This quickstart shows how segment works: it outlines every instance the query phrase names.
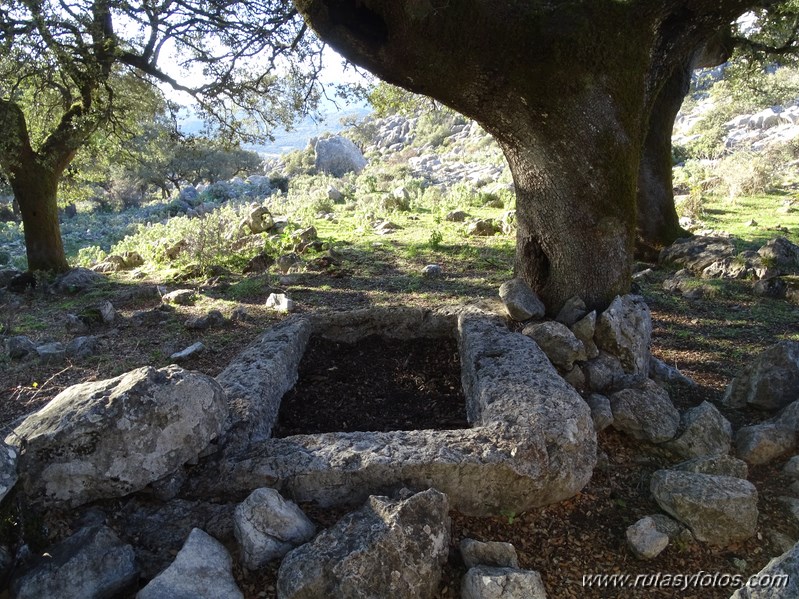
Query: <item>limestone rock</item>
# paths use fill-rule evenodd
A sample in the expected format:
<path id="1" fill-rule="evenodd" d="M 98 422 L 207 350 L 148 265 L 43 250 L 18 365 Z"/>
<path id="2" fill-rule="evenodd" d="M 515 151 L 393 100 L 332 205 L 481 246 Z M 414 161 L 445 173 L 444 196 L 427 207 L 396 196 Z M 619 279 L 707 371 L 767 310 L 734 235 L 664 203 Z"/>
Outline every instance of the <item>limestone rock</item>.
<path id="1" fill-rule="evenodd" d="M 688 526 L 697 539 L 714 545 L 725 546 L 749 538 L 755 534 L 757 523 L 757 491 L 752 484 L 745 480 L 723 476 L 667 470 L 659 470 L 653 474 L 650 484 L 650 489 L 656 501 L 663 510 Z"/>
<path id="2" fill-rule="evenodd" d="M 799 596 L 799 542 L 794 547 L 777 558 L 771 560 L 758 574 L 758 578 L 752 581 L 752 586 L 748 584 L 737 590 L 730 599 L 793 599 Z M 780 580 L 780 585 L 774 584 L 759 586 L 754 583 L 759 582 L 765 582 L 765 580 L 774 581 Z"/>
<path id="3" fill-rule="evenodd" d="M 758 255 L 769 263 L 770 267 L 774 272 L 773 274 L 795 274 L 799 268 L 799 246 L 792 243 L 786 238 L 781 236 L 770 240 L 757 251 Z"/>
<path id="4" fill-rule="evenodd" d="M 791 457 L 788 461 L 783 467 L 782 472 L 788 476 L 794 479 L 799 479 L 799 454 Z"/>
<path id="5" fill-rule="evenodd" d="M 275 559 L 282 557 L 295 547 L 311 539 L 315 531 L 315 526 L 293 502 L 285 500 L 276 490 L 269 488 L 260 488 L 252 492 L 245 501 L 238 505 L 234 514 L 234 529 L 235 535 L 242 549 L 242 558 L 246 567 L 255 570 Z"/>
<path id="6" fill-rule="evenodd" d="M 579 296 L 573 296 L 567 300 L 555 318 L 556 321 L 563 324 L 568 327 L 571 327 L 587 315 L 588 311 L 585 303 Z"/>
<path id="7" fill-rule="evenodd" d="M 221 543 L 200 529 L 194 528 L 190 534 L 174 561 L 167 569 L 153 579 L 136 595 L 136 599 L 243 599 L 243 595 L 235 582 L 232 572 L 232 560 L 228 552 Z"/>
<path id="8" fill-rule="evenodd" d="M 626 537 L 628 545 L 636 557 L 640 559 L 647 560 L 655 558 L 668 546 L 669 540 L 669 536 L 659 531 L 653 519 L 649 517 L 644 517 L 626 529 Z"/>
<path id="9" fill-rule="evenodd" d="M 652 381 L 647 380 L 641 387 L 621 390 L 611 395 L 610 400 L 614 420 L 613 425 L 616 429 L 631 435 L 635 438 L 655 443 L 660 443 L 671 440 L 676 435 L 680 422 L 680 413 L 673 405 L 667 392 Z"/>
<path id="10" fill-rule="evenodd" d="M 224 325 L 226 323 L 226 319 L 219 310 L 210 310 L 206 315 L 202 316 L 194 317 L 187 319 L 184 325 L 186 328 L 194 330 L 205 330 L 211 327 Z"/>
<path id="11" fill-rule="evenodd" d="M 696 273 L 700 273 L 706 268 L 719 260 L 734 256 L 736 252 L 735 245 L 731 239 L 721 237 L 699 236 L 695 236 L 687 238 L 679 239 L 671 246 L 662 250 L 659 259 L 660 264 L 676 264 L 689 269 Z"/>
<path id="12" fill-rule="evenodd" d="M 460 210 L 455 210 L 457 211 L 452 211 L 446 214 L 445 220 L 449 222 L 463 222 L 470 216 L 467 212 Z"/>
<path id="13" fill-rule="evenodd" d="M 264 206 L 257 206 L 250 211 L 246 218 L 245 224 L 250 228 L 252 233 L 256 234 L 269 231 L 274 225 L 274 220 L 269 210 Z"/>
<path id="14" fill-rule="evenodd" d="M 65 348 L 66 355 L 78 359 L 83 359 L 95 354 L 99 341 L 98 337 L 89 335 L 77 337 L 70 341 Z"/>
<path id="15" fill-rule="evenodd" d="M 519 568 L 518 557 L 515 548 L 511 543 L 501 542 L 482 542 L 469 538 L 465 538 L 460 541 L 459 549 L 464 563 L 468 569 L 479 565 L 504 568 Z"/>
<path id="16" fill-rule="evenodd" d="M 330 174 L 335 177 L 340 177 L 349 172 L 359 173 L 366 166 L 367 162 L 360 150 L 351 140 L 341 136 L 335 136 L 311 142 L 315 153 L 315 166 L 318 171 Z"/>
<path id="17" fill-rule="evenodd" d="M 82 268 L 75 268 L 56 279 L 54 286 L 55 290 L 60 293 L 71 294 L 76 294 L 87 290 L 93 287 L 103 280 L 103 276 L 88 269 Z"/>
<path id="18" fill-rule="evenodd" d="M 785 407 L 799 396 L 799 342 L 791 341 L 783 341 L 768 348 L 748 364 L 743 366 L 741 373 L 736 376 L 726 389 L 723 401 L 726 405 L 737 408 L 749 405 L 769 410 L 775 410 Z"/>
<path id="19" fill-rule="evenodd" d="M 112 597 L 125 590 L 136 581 L 138 575 L 133 548 L 123 543 L 111 529 L 104 526 L 96 526 L 82 529 L 62 542 L 52 547 L 26 571 L 17 575 L 11 583 L 12 596 L 16 599 L 41 599 L 47 597 L 62 599 L 84 599 L 96 597 Z"/>
<path id="20" fill-rule="evenodd" d="M 676 438 L 666 444 L 666 447 L 684 458 L 720 455 L 729 453 L 732 439 L 732 427 L 729 421 L 710 403 L 706 401 L 701 404 L 684 412 L 681 416 L 679 430 Z"/>
<path id="21" fill-rule="evenodd" d="M 18 479 L 17 470 L 18 453 L 15 448 L 0 442 L 0 503 L 3 499 L 13 487 Z"/>
<path id="22" fill-rule="evenodd" d="M 428 264 L 423 268 L 421 273 L 423 277 L 428 278 L 440 278 L 443 274 L 442 267 L 438 264 Z"/>
<path id="23" fill-rule="evenodd" d="M 493 219 L 479 219 L 467 224 L 466 233 L 469 236 L 492 236 L 501 232 L 501 228 Z"/>
<path id="24" fill-rule="evenodd" d="M 728 455 L 719 455 L 715 456 L 704 456 L 690 459 L 670 467 L 670 469 L 681 471 L 725 476 L 744 479 L 748 478 L 748 466 L 744 461 Z"/>
<path id="25" fill-rule="evenodd" d="M 66 348 L 61 342 L 52 342 L 37 346 L 35 350 L 38 357 L 41 362 L 47 364 L 59 364 L 65 361 L 66 357 Z"/>
<path id="26" fill-rule="evenodd" d="M 586 361 L 585 350 L 582 343 L 577 338 L 565 325 L 555 321 L 529 324 L 524 328 L 523 333 L 534 340 L 556 367 L 568 371 L 572 369 L 575 361 Z"/>
<path id="27" fill-rule="evenodd" d="M 618 357 L 626 372 L 646 377 L 648 373 L 650 353 L 649 348 L 652 330 L 652 326 L 650 310 L 641 296 L 630 295 L 616 297 L 607 309 L 602 313 L 597 324 L 595 338 L 598 347 Z"/>
<path id="28" fill-rule="evenodd" d="M 196 296 L 194 291 L 190 289 L 178 289 L 162 296 L 162 300 L 164 303 L 168 303 L 180 305 L 191 305 L 195 300 Z"/>
<path id="29" fill-rule="evenodd" d="M 36 345 L 26 336 L 12 336 L 14 337 L 9 337 L 6 343 L 9 356 L 13 359 L 20 359 L 36 352 Z"/>
<path id="30" fill-rule="evenodd" d="M 504 304 L 507 311 L 511 318 L 517 321 L 526 321 L 535 318 L 542 318 L 545 313 L 545 306 L 529 286 L 528 284 L 521 279 L 517 278 L 506 282 L 501 285 L 499 291 L 500 297 Z"/>
<path id="31" fill-rule="evenodd" d="M 363 508 L 346 516 L 331 528 L 319 534 L 312 542 L 291 551 L 284 559 L 278 572 L 277 593 L 281 599 L 295 599 L 326 596 L 357 598 L 386 597 L 405 599 L 432 596 L 437 589 L 443 563 L 447 560 L 450 531 L 447 497 L 431 488 L 398 502 L 384 497 L 372 496 Z"/>
<path id="32" fill-rule="evenodd" d="M 271 293 L 266 301 L 266 307 L 276 311 L 286 313 L 294 311 L 294 301 L 285 294 L 281 293 Z"/>
<path id="33" fill-rule="evenodd" d="M 170 355 L 170 360 L 177 362 L 186 361 L 205 351 L 206 347 L 203 343 L 199 341 L 181 350 Z"/>
<path id="34" fill-rule="evenodd" d="M 599 432 L 612 425 L 614 420 L 613 414 L 610 401 L 607 397 L 593 392 L 586 400 L 591 410 L 591 415 L 594 425 L 596 431 Z"/>
<path id="35" fill-rule="evenodd" d="M 170 366 L 159 370 L 143 367 L 109 380 L 79 384 L 65 389 L 43 408 L 30 416 L 6 439 L 9 444 L 22 444 L 25 448 L 19 459 L 19 472 L 25 494 L 48 503 L 61 502 L 74 506 L 96 499 L 122 496 L 143 488 L 196 457 L 211 441 L 222 433 L 227 413 L 224 392 L 214 380 L 204 375 Z"/>
<path id="36" fill-rule="evenodd" d="M 587 387 L 592 391 L 600 393 L 608 393 L 618 390 L 627 385 L 629 376 L 625 373 L 619 360 L 614 356 L 602 350 L 597 357 L 588 361 L 584 366 L 583 370 L 585 374 Z"/>
<path id="37" fill-rule="evenodd" d="M 694 541 L 692 533 L 681 523 L 666 515 L 661 513 L 646 516 L 651 519 L 657 531 L 667 536 L 670 542 L 677 541 L 686 541 L 690 542 Z"/>
<path id="38" fill-rule="evenodd" d="M 499 568 L 484 566 L 477 566 L 468 570 L 461 583 L 461 599 L 547 599 L 546 591 L 539 573 L 535 571 L 510 568 Z"/>
<path id="39" fill-rule="evenodd" d="M 690 387 L 696 387 L 696 382 L 683 374 L 675 367 L 669 365 L 651 355 L 649 365 L 649 376 L 657 382 L 667 384 L 677 383 L 686 385 Z"/>
<path id="40" fill-rule="evenodd" d="M 583 343 L 586 353 L 587 360 L 593 359 L 598 357 L 600 353 L 594 341 L 594 336 L 596 328 L 596 311 L 592 311 L 581 319 L 571 326 L 571 330 L 579 340 Z"/>
<path id="41" fill-rule="evenodd" d="M 767 422 L 742 428 L 737 431 L 735 438 L 735 450 L 738 457 L 749 464 L 756 465 L 764 464 L 769 462 L 794 448 L 796 444 L 796 432 L 778 423 L 771 423 Z"/>

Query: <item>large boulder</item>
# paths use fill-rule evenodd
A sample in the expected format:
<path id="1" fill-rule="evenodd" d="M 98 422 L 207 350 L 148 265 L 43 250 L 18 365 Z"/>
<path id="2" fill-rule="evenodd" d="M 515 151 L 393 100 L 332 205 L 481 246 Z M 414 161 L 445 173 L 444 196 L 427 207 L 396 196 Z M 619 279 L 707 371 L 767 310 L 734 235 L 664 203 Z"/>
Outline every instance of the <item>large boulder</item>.
<path id="1" fill-rule="evenodd" d="M 194 528 L 190 534 L 174 561 L 168 568 L 153 579 L 136 595 L 136 599 L 243 599 L 243 595 L 235 582 L 232 572 L 232 560 L 229 553 L 221 543 L 200 529 Z"/>
<path id="2" fill-rule="evenodd" d="M 27 569 L 16 575 L 11 584 L 11 594 L 16 599 L 37 599 L 48 598 L 69 599 L 83 599 L 113 597 L 130 587 L 139 578 L 133 547 L 123 543 L 111 529 L 104 526 L 95 526 L 82 529 L 62 542 L 50 548 Z"/>
<path id="3" fill-rule="evenodd" d="M 601 314 L 596 327 L 595 340 L 598 347 L 618 357 L 626 372 L 646 377 L 648 374 L 650 354 L 649 349 L 652 330 L 651 314 L 649 308 L 641 296 L 634 295 L 616 296 L 607 309 Z"/>
<path id="4" fill-rule="evenodd" d="M 277 583 L 277 596 L 282 599 L 322 597 L 375 598 L 407 599 L 433 596 L 438 587 L 442 567 L 448 556 L 450 532 L 447 497 L 432 488 L 400 501 L 395 501 L 385 497 L 371 496 L 363 508 L 346 516 L 331 528 L 319 534 L 313 541 L 290 552 L 280 566 Z"/>
<path id="5" fill-rule="evenodd" d="M 748 405 L 769 410 L 777 410 L 796 400 L 799 395 L 799 342 L 791 341 L 782 341 L 768 348 L 749 363 L 743 366 L 742 370 L 727 387 L 723 401 L 728 406 L 738 408 Z"/>
<path id="6" fill-rule="evenodd" d="M 276 490 L 269 488 L 260 488 L 252 492 L 236 509 L 234 515 L 234 529 L 235 535 L 242 549 L 242 558 L 246 567 L 255 570 L 272 560 L 282 557 L 292 549 L 310 540 L 315 532 L 315 526 L 294 502 L 285 500 Z"/>
<path id="7" fill-rule="evenodd" d="M 799 542 L 779 557 L 773 559 L 756 575 L 749 578 L 746 585 L 740 588 L 732 595 L 730 599 L 794 599 L 799 596 Z"/>
<path id="8" fill-rule="evenodd" d="M 719 237 L 694 236 L 689 238 L 678 239 L 669 247 L 662 250 L 659 259 L 661 264 L 674 264 L 686 268 L 698 274 L 717 261 L 736 255 L 736 249 L 732 239 Z"/>
<path id="9" fill-rule="evenodd" d="M 697 539 L 714 545 L 725 546 L 752 537 L 756 532 L 758 511 L 757 506 L 757 490 L 750 482 L 741 479 L 723 476 L 668 470 L 659 470 L 653 474 L 650 484 L 650 489 L 656 501 L 661 508 L 679 521 L 687 525 Z"/>
<path id="10" fill-rule="evenodd" d="M 638 439 L 655 443 L 661 443 L 673 439 L 677 432 L 680 422 L 680 414 L 671 401 L 667 392 L 652 381 L 648 380 L 640 387 L 621 390 L 611 395 L 610 400 L 613 417 L 613 427 Z"/>
<path id="11" fill-rule="evenodd" d="M 210 377 L 171 366 L 158 370 L 148 366 L 105 381 L 84 383 L 67 388 L 43 408 L 23 421 L 5 441 L 10 444 L 24 447 L 19 456 L 19 471 L 23 489 L 31 498 L 48 503 L 64 502 L 73 507 L 97 499 L 122 496 L 141 489 L 197 457 L 223 430 L 227 415 L 227 406 L 222 388 Z"/>
<path id="12" fill-rule="evenodd" d="M 319 139 L 313 145 L 315 156 L 315 166 L 318 171 L 330 174 L 336 177 L 340 177 L 349 172 L 359 173 L 366 166 L 367 162 L 360 150 L 351 140 L 341 136 L 334 136 L 329 138 Z"/>
<path id="13" fill-rule="evenodd" d="M 726 454 L 730 451 L 732 435 L 732 424 L 710 403 L 706 401 L 701 404 L 682 413 L 680 420 L 680 425 L 677 436 L 665 446 L 683 458 L 691 458 L 703 456 L 712 456 Z"/>

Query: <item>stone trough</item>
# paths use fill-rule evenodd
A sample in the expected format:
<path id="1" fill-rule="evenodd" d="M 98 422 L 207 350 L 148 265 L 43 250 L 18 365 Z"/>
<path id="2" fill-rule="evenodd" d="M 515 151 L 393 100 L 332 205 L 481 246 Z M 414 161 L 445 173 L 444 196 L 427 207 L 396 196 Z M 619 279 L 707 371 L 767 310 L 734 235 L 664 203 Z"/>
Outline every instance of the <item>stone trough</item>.
<path id="1" fill-rule="evenodd" d="M 296 501 L 311 501 L 323 506 L 360 503 L 372 494 L 390 494 L 403 488 L 421 490 L 433 487 L 447 494 L 451 505 L 463 513 L 478 515 L 519 512 L 572 497 L 589 481 L 596 461 L 596 439 L 587 404 L 558 374 L 546 356 L 530 338 L 510 331 L 499 318 L 474 310 L 452 312 L 394 308 L 293 316 L 265 332 L 216 378 L 229 397 L 230 424 L 219 457 L 202 466 L 192 482 L 193 494 L 243 494 L 259 487 L 270 486 Z M 373 334 L 400 339 L 454 337 L 458 342 L 469 429 L 330 433 L 271 438 L 283 395 L 295 385 L 300 360 L 312 334 L 349 344 Z"/>

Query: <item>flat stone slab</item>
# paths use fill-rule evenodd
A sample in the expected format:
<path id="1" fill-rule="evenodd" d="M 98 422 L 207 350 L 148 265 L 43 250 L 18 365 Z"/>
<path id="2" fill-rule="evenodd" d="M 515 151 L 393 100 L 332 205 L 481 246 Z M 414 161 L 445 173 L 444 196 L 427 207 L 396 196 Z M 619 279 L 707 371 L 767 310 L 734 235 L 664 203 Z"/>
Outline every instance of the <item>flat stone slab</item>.
<path id="1" fill-rule="evenodd" d="M 520 512 L 571 497 L 589 481 L 596 461 L 596 438 L 588 405 L 559 375 L 541 349 L 529 337 L 509 331 L 502 321 L 479 311 L 465 311 L 460 314 L 411 310 L 366 310 L 309 318 L 312 333 L 349 343 L 373 333 L 398 338 L 457 336 L 462 361 L 462 377 L 471 429 L 336 433 L 296 436 L 252 442 L 242 451 L 207 467 L 196 479 L 191 493 L 201 496 L 209 492 L 245 493 L 260 487 L 273 487 L 296 502 L 311 501 L 323 506 L 363 502 L 369 495 L 390 493 L 403 487 L 416 491 L 432 487 L 448 495 L 451 505 L 466 514 L 484 515 L 510 511 Z M 227 388 L 247 381 L 228 379 L 222 386 Z"/>

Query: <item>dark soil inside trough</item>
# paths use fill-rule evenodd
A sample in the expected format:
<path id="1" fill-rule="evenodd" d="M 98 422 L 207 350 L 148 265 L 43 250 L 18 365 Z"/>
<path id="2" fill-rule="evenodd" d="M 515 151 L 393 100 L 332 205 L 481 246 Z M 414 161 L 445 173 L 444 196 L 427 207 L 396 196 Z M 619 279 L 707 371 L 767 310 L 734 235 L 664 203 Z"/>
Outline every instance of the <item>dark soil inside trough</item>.
<path id="1" fill-rule="evenodd" d="M 400 340 L 371 336 L 352 344 L 336 342 L 313 336 L 300 363 L 298 383 L 282 399 L 277 425 L 273 432 L 273 437 L 330 432 L 377 431 L 467 428 L 465 401 L 461 384 L 459 355 L 456 340 L 447 338 Z"/>

